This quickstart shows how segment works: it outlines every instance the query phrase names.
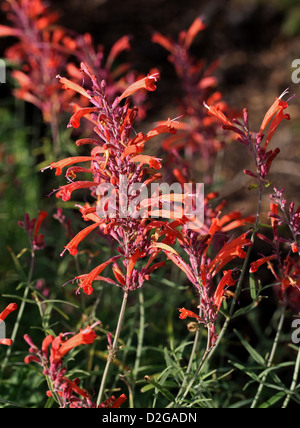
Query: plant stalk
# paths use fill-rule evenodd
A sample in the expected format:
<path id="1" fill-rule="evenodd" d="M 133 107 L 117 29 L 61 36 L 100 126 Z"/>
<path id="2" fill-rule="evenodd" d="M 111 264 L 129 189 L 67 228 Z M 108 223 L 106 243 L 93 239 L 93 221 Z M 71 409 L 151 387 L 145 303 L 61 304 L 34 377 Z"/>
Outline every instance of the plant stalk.
<path id="1" fill-rule="evenodd" d="M 109 350 L 107 361 L 103 375 L 99 391 L 97 402 L 97 407 L 101 404 L 105 390 L 106 383 L 109 370 L 112 362 L 116 356 L 119 350 L 118 343 L 123 323 L 126 308 L 128 299 L 128 291 L 124 292 L 123 300 L 120 312 L 117 326 L 113 343 L 112 347 Z"/>

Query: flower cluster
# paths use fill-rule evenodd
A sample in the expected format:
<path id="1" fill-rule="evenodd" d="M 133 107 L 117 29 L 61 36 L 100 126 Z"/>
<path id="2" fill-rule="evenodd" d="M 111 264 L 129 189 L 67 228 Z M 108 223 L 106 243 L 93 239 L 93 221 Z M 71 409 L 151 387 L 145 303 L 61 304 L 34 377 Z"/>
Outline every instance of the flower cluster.
<path id="1" fill-rule="evenodd" d="M 216 156 L 224 144 L 220 135 L 219 128 L 217 122 L 214 118 L 207 116 L 203 103 L 205 101 L 218 108 L 229 113 L 229 109 L 226 103 L 222 99 L 222 94 L 216 90 L 217 83 L 217 78 L 213 74 L 217 66 L 216 63 L 206 66 L 205 61 L 194 58 L 190 51 L 191 46 L 197 35 L 205 30 L 206 24 L 202 18 L 197 17 L 187 31 L 181 31 L 177 41 L 160 33 L 155 32 L 152 37 L 152 41 L 160 45 L 169 52 L 169 61 L 173 64 L 180 84 L 182 88 L 182 94 L 178 108 L 178 116 L 183 116 L 183 120 L 175 126 L 178 130 L 177 134 L 165 139 L 163 147 L 169 155 L 170 159 L 176 164 L 181 163 L 184 159 L 177 153 L 184 152 L 187 158 L 187 163 L 192 170 L 191 160 L 195 164 L 195 157 L 199 158 L 198 162 L 203 172 L 206 184 L 212 184 L 213 177 L 212 174 L 214 167 Z"/>
<path id="2" fill-rule="evenodd" d="M 286 208 L 287 202 L 284 196 L 284 189 L 280 190 L 275 188 L 274 192 L 271 196 L 271 200 L 269 216 L 271 220 L 273 239 L 261 233 L 257 234 L 259 238 L 270 246 L 272 254 L 268 256 L 263 256 L 251 264 L 250 273 L 256 273 L 260 267 L 266 264 L 272 273 L 277 284 L 279 297 L 284 306 L 292 309 L 298 314 L 300 310 L 300 262 L 299 257 L 300 255 L 298 238 L 300 234 L 300 222 L 299 220 L 300 206 L 296 210 L 294 202 L 290 203 L 288 211 Z M 286 226 L 289 230 L 289 236 L 280 232 L 280 226 Z"/>
<path id="3" fill-rule="evenodd" d="M 263 120 L 259 131 L 254 138 L 253 134 L 249 128 L 248 111 L 244 108 L 243 117 L 243 123 L 236 119 L 230 120 L 219 107 L 209 106 L 206 103 L 204 104 L 208 110 L 209 114 L 219 119 L 223 125 L 223 129 L 232 131 L 236 133 L 238 142 L 245 146 L 251 154 L 254 160 L 256 168 L 256 171 L 245 170 L 244 173 L 256 179 L 257 183 L 256 185 L 261 189 L 265 186 L 269 185 L 267 178 L 273 161 L 281 151 L 278 147 L 273 150 L 268 150 L 268 146 L 280 123 L 285 119 L 290 120 L 290 115 L 283 112 L 288 106 L 288 102 L 281 100 L 288 93 L 288 89 L 278 98 L 277 98 L 267 112 Z M 265 131 L 269 124 L 269 128 L 266 136 Z"/>
<path id="4" fill-rule="evenodd" d="M 43 0 L 5 0 L 2 6 L 12 26 L 0 25 L 0 37 L 13 36 L 19 40 L 5 51 L 6 59 L 17 65 L 18 69 L 13 71 L 12 75 L 19 87 L 13 92 L 16 97 L 35 105 L 42 112 L 44 121 L 51 125 L 52 136 L 57 146 L 59 139 L 59 120 L 62 112 L 70 111 L 70 104 L 76 110 L 77 104 L 74 91 L 62 91 L 56 76 L 66 72 L 75 82 L 80 83 L 81 75 L 78 66 L 83 60 L 100 80 L 106 79 L 106 93 L 109 99 L 113 99 L 122 92 L 127 85 L 136 75 L 133 71 L 129 72 L 129 64 L 125 63 L 115 66 L 116 60 L 121 53 L 130 49 L 130 40 L 128 36 L 124 36 L 115 43 L 105 59 L 104 47 L 100 44 L 96 49 L 92 36 L 88 33 L 81 35 L 60 25 L 58 21 L 59 14 L 51 9 Z M 142 114 L 146 115 L 145 93 L 136 100 L 143 107 Z M 80 103 L 84 102 L 81 96 Z"/>
<path id="5" fill-rule="evenodd" d="M 67 369 L 64 365 L 63 358 L 74 348 L 81 345 L 88 345 L 93 343 L 97 336 L 92 326 L 87 326 L 86 328 L 65 341 L 66 334 L 61 334 L 56 337 L 49 335 L 43 340 L 41 350 L 35 345 L 29 335 L 25 334 L 24 338 L 30 347 L 29 350 L 30 354 L 25 359 L 25 363 L 29 364 L 33 362 L 39 364 L 43 369 L 43 374 L 46 378 L 50 387 L 47 393 L 47 397 L 54 397 L 62 408 L 97 408 L 96 404 L 92 400 L 90 394 L 85 390 L 79 387 L 80 380 L 77 378 L 72 380 L 66 377 Z M 117 408 L 127 399 L 123 393 L 117 400 L 114 396 L 97 406 L 100 408 Z"/>
<path id="6" fill-rule="evenodd" d="M 220 208 L 224 208 L 224 203 L 217 206 L 214 210 L 209 203 L 216 195 L 211 193 L 205 200 L 205 220 L 203 226 L 196 231 L 187 229 L 185 224 L 181 226 L 180 231 L 181 236 L 178 240 L 181 246 L 188 257 L 188 261 L 178 254 L 174 254 L 168 251 L 165 251 L 167 255 L 186 275 L 188 279 L 193 286 L 199 299 L 199 315 L 184 308 L 180 309 L 181 314 L 179 318 L 194 317 L 200 324 L 204 324 L 208 329 L 210 337 L 209 342 L 209 347 L 212 348 L 216 341 L 215 326 L 222 303 L 225 298 L 234 295 L 227 288 L 234 286 L 238 277 L 239 272 L 237 268 L 226 270 L 223 269 L 238 258 L 241 259 L 246 259 L 246 248 L 252 245 L 247 232 L 242 234 L 234 239 L 228 236 L 228 232 L 251 223 L 256 219 L 252 216 L 243 219 L 241 213 L 236 211 L 223 216 L 221 216 Z M 221 279 L 215 282 L 221 273 Z M 211 254 L 216 254 L 213 258 Z"/>
<path id="7" fill-rule="evenodd" d="M 20 221 L 18 222 L 19 226 L 23 228 L 27 233 L 28 238 L 31 245 L 32 250 L 35 251 L 43 249 L 45 246 L 44 235 L 39 233 L 43 222 L 49 214 L 45 211 L 41 211 L 39 214 L 37 219 L 34 219 L 30 220 L 29 216 L 26 212 L 24 219 L 24 221 Z"/>
<path id="8" fill-rule="evenodd" d="M 56 191 L 56 197 L 68 202 L 74 191 L 81 189 L 89 189 L 96 202 L 94 206 L 86 205 L 79 207 L 84 221 L 93 223 L 76 235 L 65 248 L 74 256 L 81 241 L 94 230 L 112 238 L 118 243 L 118 254 L 96 267 L 88 274 L 76 276 L 80 288 L 87 294 L 91 294 L 93 290 L 93 282 L 100 279 L 119 286 L 128 292 L 140 287 L 155 269 L 161 266 L 164 262 L 152 263 L 161 251 L 166 242 L 157 242 L 162 235 L 168 240 L 168 231 L 174 229 L 175 224 L 169 225 L 165 222 L 151 222 L 151 211 L 147 208 L 159 206 L 161 201 L 159 195 L 153 195 L 140 203 L 136 204 L 136 195 L 132 189 L 138 184 L 143 188 L 160 179 L 161 160 L 153 156 L 143 154 L 145 144 L 157 135 L 175 132 L 172 121 L 168 120 L 146 134 L 140 133 L 132 137 L 133 124 L 137 116 L 137 107 L 129 108 L 130 102 L 128 97 L 140 90 L 155 91 L 159 73 L 152 74 L 135 82 L 111 103 L 106 96 L 106 83 L 97 79 L 86 64 L 82 63 L 81 70 L 91 83 L 91 88 L 87 89 L 62 76 L 60 80 L 65 89 L 71 89 L 79 93 L 91 102 L 91 106 L 79 108 L 72 116 L 68 126 L 79 127 L 81 118 L 87 118 L 94 126 L 95 137 L 81 139 L 76 142 L 77 146 L 92 145 L 90 156 L 78 156 L 51 163 L 50 168 L 55 169 L 58 176 L 62 173 L 63 168 L 68 167 L 66 174 L 69 183 Z M 115 281 L 99 276 L 108 265 L 112 265 Z M 88 181 L 74 181 L 78 173 L 88 173 L 92 178 Z M 148 257 L 148 261 L 140 271 L 135 268 L 137 261 Z M 113 193 L 107 196 L 105 190 L 112 185 Z M 79 163 L 88 163 L 90 167 L 74 166 Z M 155 234 L 151 234 L 153 228 L 157 229 Z"/>

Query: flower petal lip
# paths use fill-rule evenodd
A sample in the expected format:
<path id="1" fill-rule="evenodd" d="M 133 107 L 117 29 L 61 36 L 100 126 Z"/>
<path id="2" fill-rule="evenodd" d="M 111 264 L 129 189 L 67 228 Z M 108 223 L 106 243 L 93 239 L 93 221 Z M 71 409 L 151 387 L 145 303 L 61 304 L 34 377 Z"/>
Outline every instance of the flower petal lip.
<path id="1" fill-rule="evenodd" d="M 5 320 L 9 314 L 18 309 L 16 308 L 18 307 L 16 303 L 10 303 L 0 314 L 0 322 Z"/>

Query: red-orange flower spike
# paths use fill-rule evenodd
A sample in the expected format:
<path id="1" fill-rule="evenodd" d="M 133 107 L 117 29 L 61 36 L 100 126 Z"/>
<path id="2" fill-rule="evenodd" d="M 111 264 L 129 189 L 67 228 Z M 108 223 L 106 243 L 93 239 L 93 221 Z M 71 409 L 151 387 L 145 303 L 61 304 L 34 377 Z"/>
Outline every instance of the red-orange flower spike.
<path id="1" fill-rule="evenodd" d="M 182 319 L 186 319 L 187 317 L 196 318 L 199 322 L 201 319 L 198 315 L 191 311 L 186 309 L 183 307 L 178 309 L 180 313 L 179 318 Z"/>
<path id="2" fill-rule="evenodd" d="M 117 102 L 119 102 L 123 99 L 128 97 L 137 91 L 141 89 L 145 89 L 149 91 L 154 91 L 156 90 L 156 86 L 155 84 L 159 78 L 160 77 L 159 73 L 155 73 L 153 74 L 148 76 L 144 78 L 139 80 L 131 85 L 117 98 Z"/>

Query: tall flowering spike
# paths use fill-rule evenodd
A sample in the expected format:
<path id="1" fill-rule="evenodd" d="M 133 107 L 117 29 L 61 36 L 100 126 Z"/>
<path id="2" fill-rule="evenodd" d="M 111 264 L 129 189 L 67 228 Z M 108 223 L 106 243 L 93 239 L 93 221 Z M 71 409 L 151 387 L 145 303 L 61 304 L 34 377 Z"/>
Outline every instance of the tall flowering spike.
<path id="1" fill-rule="evenodd" d="M 159 73 L 153 73 L 133 83 L 118 97 L 111 102 L 107 95 L 107 84 L 103 79 L 100 83 L 93 72 L 93 67 L 81 62 L 81 72 L 87 76 L 87 89 L 69 79 L 59 77 L 61 84 L 68 89 L 72 89 L 89 100 L 92 107 L 77 105 L 69 123 L 72 127 L 77 128 L 83 116 L 87 117 L 94 125 L 95 138 L 82 138 L 77 142 L 77 146 L 92 144 L 91 156 L 75 156 L 51 163 L 50 168 L 56 169 L 56 175 L 60 175 L 64 167 L 69 167 L 65 174 L 69 183 L 56 190 L 56 197 L 68 202 L 75 190 L 88 189 L 95 202 L 92 206 L 83 207 L 78 204 L 84 221 L 93 221 L 92 225 L 85 228 L 72 238 L 62 254 L 67 250 L 75 256 L 79 243 L 89 234 L 99 227 L 99 232 L 110 240 L 118 241 L 119 255 L 97 266 L 88 274 L 76 276 L 80 288 L 88 295 L 93 292 L 93 281 L 102 280 L 113 284 L 117 282 L 99 275 L 105 267 L 122 257 L 128 271 L 124 275 L 114 266 L 113 271 L 119 285 L 130 292 L 138 288 L 149 278 L 151 273 L 163 264 L 157 263 L 152 267 L 150 262 L 139 272 L 136 268 L 137 259 L 150 256 L 149 260 L 154 261 L 153 255 L 154 247 L 151 242 L 150 230 L 145 234 L 145 227 L 152 214 L 149 210 L 151 198 L 148 207 L 143 200 L 135 207 L 135 195 L 130 190 L 137 185 L 145 191 L 150 183 L 160 180 L 163 175 L 155 172 L 162 168 L 161 159 L 143 153 L 145 144 L 149 140 L 164 133 L 174 134 L 176 130 L 173 125 L 174 121 L 169 119 L 161 123 L 146 134 L 140 133 L 134 135 L 134 122 L 138 115 L 136 107 L 129 108 L 130 102 L 129 97 L 139 90 L 155 91 Z M 76 181 L 77 174 L 86 173 L 91 174 L 91 181 Z M 90 168 L 84 168 L 75 164 L 90 161 Z M 148 209 L 145 219 L 141 214 L 142 208 Z M 155 254 L 160 252 L 159 245 L 167 245 L 163 242 L 159 242 Z M 159 207 L 160 200 L 157 196 L 156 203 Z M 122 107 L 119 102 L 126 98 Z M 122 47 L 121 41 L 117 50 Z"/>

